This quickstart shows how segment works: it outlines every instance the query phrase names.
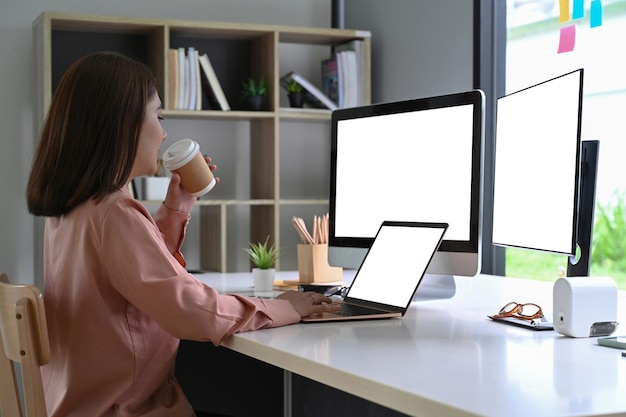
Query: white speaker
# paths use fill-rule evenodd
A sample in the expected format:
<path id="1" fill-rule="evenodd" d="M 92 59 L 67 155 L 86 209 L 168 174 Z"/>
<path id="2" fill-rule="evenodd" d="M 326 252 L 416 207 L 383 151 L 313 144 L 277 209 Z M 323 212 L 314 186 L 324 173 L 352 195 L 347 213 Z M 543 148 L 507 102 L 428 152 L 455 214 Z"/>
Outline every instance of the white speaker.
<path id="1" fill-rule="evenodd" d="M 594 337 L 611 335 L 617 326 L 617 288 L 614 280 L 609 277 L 568 277 L 558 279 L 555 283 L 553 289 L 553 326 L 555 331 L 561 334 L 572 337 Z"/>

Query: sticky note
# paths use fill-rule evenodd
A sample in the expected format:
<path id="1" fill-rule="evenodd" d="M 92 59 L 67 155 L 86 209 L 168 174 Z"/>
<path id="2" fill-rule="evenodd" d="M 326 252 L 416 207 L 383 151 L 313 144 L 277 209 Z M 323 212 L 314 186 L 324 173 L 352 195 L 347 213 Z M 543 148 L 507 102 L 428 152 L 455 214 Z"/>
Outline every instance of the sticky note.
<path id="1" fill-rule="evenodd" d="M 579 19 L 584 17 L 584 0 L 573 0 L 573 4 L 572 19 Z"/>
<path id="2" fill-rule="evenodd" d="M 602 25 L 602 18 L 603 12 L 602 7 L 601 0 L 592 0 L 590 7 L 590 27 L 592 28 L 597 27 Z"/>
<path id="3" fill-rule="evenodd" d="M 561 23 L 566 22 L 570 20 L 569 4 L 569 0 L 559 0 L 559 7 L 560 11 L 559 16 L 559 22 Z"/>
<path id="4" fill-rule="evenodd" d="M 560 36 L 558 49 L 558 53 L 562 53 L 569 52 L 573 50 L 575 45 L 576 32 L 575 25 L 570 25 L 560 29 Z"/>

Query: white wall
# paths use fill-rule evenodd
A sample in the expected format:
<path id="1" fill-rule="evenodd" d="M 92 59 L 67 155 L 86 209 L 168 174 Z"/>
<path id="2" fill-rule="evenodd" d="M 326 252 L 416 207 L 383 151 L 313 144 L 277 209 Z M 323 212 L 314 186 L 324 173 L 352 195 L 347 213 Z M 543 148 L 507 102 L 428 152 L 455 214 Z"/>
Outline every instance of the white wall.
<path id="1" fill-rule="evenodd" d="M 33 64 L 33 49 L 31 29 L 32 21 L 44 10 L 79 13 L 149 17 L 260 23 L 324 27 L 330 26 L 330 0 L 174 0 L 108 0 L 104 1 L 46 0 L 0 0 L 0 231 L 0 272 L 6 272 L 14 282 L 28 283 L 33 282 L 34 270 L 33 218 L 27 211 L 24 195 L 34 146 L 32 70 Z"/>
<path id="2" fill-rule="evenodd" d="M 473 88 L 473 51 L 474 0 L 345 0 L 345 26 L 349 28 L 370 30 L 372 34 L 372 90 L 373 102 L 382 102 L 403 100 L 464 91 Z"/>

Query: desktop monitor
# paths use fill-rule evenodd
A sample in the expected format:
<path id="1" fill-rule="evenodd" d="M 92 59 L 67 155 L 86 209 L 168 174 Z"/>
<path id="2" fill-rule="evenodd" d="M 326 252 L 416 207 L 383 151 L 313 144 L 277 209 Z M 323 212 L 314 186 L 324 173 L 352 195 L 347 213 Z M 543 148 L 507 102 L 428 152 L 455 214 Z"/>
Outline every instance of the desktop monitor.
<path id="1" fill-rule="evenodd" d="M 588 162 L 593 164 L 593 187 L 590 195 L 581 197 L 580 192 L 583 179 L 581 156 L 588 159 L 591 154 L 591 148 L 581 142 L 581 129 L 583 82 L 583 69 L 578 69 L 502 97 L 497 100 L 494 185 L 493 230 L 493 243 L 497 245 L 529 249 L 567 255 L 573 257 L 576 253 L 580 225 L 589 220 L 589 214 L 584 218 L 580 217 L 581 203 L 590 198 L 595 201 L 595 161 Z M 597 145 L 595 151 L 597 158 Z"/>
<path id="2" fill-rule="evenodd" d="M 332 115 L 331 134 L 331 176 L 329 206 L 329 264 L 346 268 L 358 268 L 381 223 L 386 220 L 448 223 L 449 227 L 421 285 L 415 299 L 447 298 L 455 294 L 454 275 L 473 276 L 480 272 L 482 177 L 482 159 L 484 136 L 485 98 L 481 90 L 463 92 L 439 96 L 335 110 Z"/>

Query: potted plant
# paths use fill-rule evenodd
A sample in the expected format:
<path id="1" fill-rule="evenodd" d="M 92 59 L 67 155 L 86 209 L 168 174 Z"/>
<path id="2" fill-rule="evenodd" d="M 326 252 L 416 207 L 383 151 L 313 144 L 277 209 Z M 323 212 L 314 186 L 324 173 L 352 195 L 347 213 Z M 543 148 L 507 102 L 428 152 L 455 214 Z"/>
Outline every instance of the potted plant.
<path id="1" fill-rule="evenodd" d="M 275 274 L 275 270 L 274 266 L 279 256 L 279 252 L 274 245 L 269 245 L 269 234 L 264 243 L 250 243 L 249 248 L 244 249 L 255 266 L 252 270 L 254 282 L 255 292 L 268 292 L 273 291 L 273 286 Z"/>
<path id="2" fill-rule="evenodd" d="M 261 76 L 257 81 L 254 77 L 249 77 L 242 82 L 242 86 L 241 95 L 243 99 L 247 99 L 250 109 L 256 111 L 263 110 L 265 104 L 267 93 L 267 84 L 264 77 Z"/>
<path id="3" fill-rule="evenodd" d="M 298 108 L 302 108 L 304 104 L 305 96 L 306 93 L 303 88 L 299 83 L 292 79 L 291 79 L 283 86 L 287 92 L 288 97 L 291 107 Z"/>

